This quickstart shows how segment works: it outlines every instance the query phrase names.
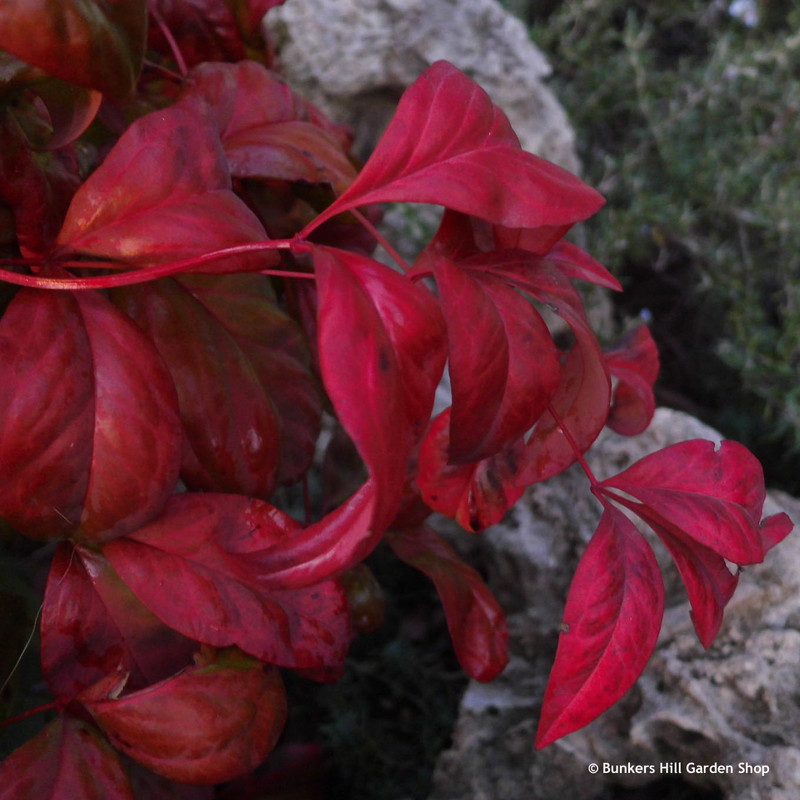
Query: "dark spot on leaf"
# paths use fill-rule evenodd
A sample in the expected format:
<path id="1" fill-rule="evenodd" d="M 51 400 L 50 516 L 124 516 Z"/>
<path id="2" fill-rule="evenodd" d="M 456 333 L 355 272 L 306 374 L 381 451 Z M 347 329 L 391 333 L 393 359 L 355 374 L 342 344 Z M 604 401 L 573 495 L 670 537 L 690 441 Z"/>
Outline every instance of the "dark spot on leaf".
<path id="1" fill-rule="evenodd" d="M 387 347 L 381 347 L 378 351 L 378 366 L 380 371 L 387 374 L 391 368 L 391 361 Z"/>

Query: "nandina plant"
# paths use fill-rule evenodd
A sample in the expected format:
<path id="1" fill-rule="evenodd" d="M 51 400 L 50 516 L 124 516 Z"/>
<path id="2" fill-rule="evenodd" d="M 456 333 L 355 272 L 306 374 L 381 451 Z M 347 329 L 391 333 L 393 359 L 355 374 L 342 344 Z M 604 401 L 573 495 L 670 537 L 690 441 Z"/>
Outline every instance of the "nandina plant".
<path id="1" fill-rule="evenodd" d="M 1 800 L 36 797 L 211 797 L 211 786 L 254 771 L 276 745 L 288 712 L 281 672 L 291 669 L 320 682 L 342 676 L 349 644 L 371 612 L 357 604 L 374 583 L 362 562 L 381 542 L 434 581 L 442 600 L 457 657 L 470 677 L 489 682 L 507 663 L 507 632 L 502 611 L 477 572 L 425 523 L 437 511 L 475 533 L 500 520 L 527 488 L 579 462 L 603 511 L 569 590 L 557 654 L 543 702 L 537 742 L 540 748 L 596 719 L 632 686 L 654 649 L 664 605 L 663 583 L 653 552 L 631 517 L 654 530 L 678 565 L 702 645 L 711 646 L 738 580 L 738 565 L 758 563 L 793 527 L 785 513 L 761 519 L 766 490 L 759 461 L 736 442 L 688 441 L 651 454 L 620 474 L 599 481 L 583 457 L 605 425 L 628 436 L 645 430 L 653 413 L 658 354 L 646 327 L 605 351 L 591 330 L 576 283 L 620 289 L 605 267 L 563 238 L 573 225 L 598 211 L 603 198 L 571 174 L 523 150 L 507 119 L 480 87 L 447 62 L 437 62 L 409 88 L 370 159 L 361 167 L 349 153 L 350 134 L 292 91 L 279 76 L 258 22 L 276 0 L 48 0 L 0 7 L 0 217 L 2 278 L 11 288 L 0 321 L 0 518 L 51 556 L 41 607 L 40 660 L 52 701 L 55 719 L 0 764 Z M 440 227 L 413 264 L 405 263 L 375 227 L 384 202 L 429 202 L 445 207 Z M 433 399 L 447 366 L 452 405 L 432 420 Z M 554 313 L 568 323 L 572 339 L 558 346 L 544 318 Z M 333 436 L 324 469 L 315 462 L 324 417 Z M 396 262 L 389 267 L 371 257 L 378 241 Z"/>

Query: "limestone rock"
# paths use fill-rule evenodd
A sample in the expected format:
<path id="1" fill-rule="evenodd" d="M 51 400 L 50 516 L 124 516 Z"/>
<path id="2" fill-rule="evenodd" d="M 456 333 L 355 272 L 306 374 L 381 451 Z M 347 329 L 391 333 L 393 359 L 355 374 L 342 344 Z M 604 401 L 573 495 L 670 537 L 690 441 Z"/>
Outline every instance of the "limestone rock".
<path id="1" fill-rule="evenodd" d="M 694 633 L 683 587 L 669 558 L 654 544 L 665 574 L 667 608 L 657 649 L 642 677 L 621 702 L 589 726 L 536 753 L 533 744 L 542 696 L 554 655 L 563 604 L 576 563 L 600 516 L 582 473 L 572 470 L 544 484 L 532 487 L 504 522 L 480 537 L 476 555 L 500 601 L 508 611 L 511 634 L 511 661 L 505 673 L 488 686 L 472 682 L 463 699 L 452 748 L 439 757 L 432 800 L 545 800 L 563 796 L 579 800 L 612 800 L 639 787 L 646 798 L 712 798 L 730 800 L 786 800 L 800 796 L 800 560 L 800 535 L 792 534 L 759 565 L 746 568 L 713 647 L 705 652 Z M 649 431 L 633 440 L 605 432 L 590 453 L 590 466 L 600 478 L 617 472 L 649 452 L 691 437 L 718 440 L 720 435 L 685 414 L 660 408 Z M 800 501 L 775 492 L 768 497 L 767 513 L 785 509 L 795 522 L 800 522 Z M 655 774 L 603 774 L 603 765 L 651 765 Z M 689 772 L 690 764 L 720 765 L 729 772 Z M 765 774 L 740 771 L 740 764 L 770 771 Z M 589 774 L 588 764 L 599 764 L 600 774 Z"/>
<path id="2" fill-rule="evenodd" d="M 525 148 L 576 172 L 579 166 L 574 147 L 574 134 L 562 107 L 542 80 L 550 73 L 550 65 L 530 40 L 522 23 L 503 9 L 496 0 L 291 0 L 267 14 L 267 24 L 276 42 L 281 68 L 294 88 L 356 131 L 356 151 L 366 156 L 387 123 L 403 90 L 437 59 L 448 59 L 482 85 L 509 117 Z"/>

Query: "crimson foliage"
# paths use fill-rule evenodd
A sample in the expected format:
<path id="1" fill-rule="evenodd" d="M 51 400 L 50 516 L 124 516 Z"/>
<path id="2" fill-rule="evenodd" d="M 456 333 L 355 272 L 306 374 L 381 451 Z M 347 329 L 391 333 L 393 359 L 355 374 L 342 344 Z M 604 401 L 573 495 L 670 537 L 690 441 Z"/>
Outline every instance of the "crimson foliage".
<path id="1" fill-rule="evenodd" d="M 644 431 L 653 413 L 658 356 L 646 327 L 605 353 L 588 323 L 574 280 L 620 289 L 606 269 L 563 237 L 573 224 L 597 212 L 604 200 L 576 177 L 522 149 L 508 121 L 481 88 L 447 62 L 435 63 L 409 88 L 372 156 L 361 169 L 349 154 L 349 134 L 292 91 L 276 73 L 258 22 L 276 0 L 47 0 L 0 7 L 0 218 L 2 278 L 17 288 L 0 321 L 0 516 L 26 538 L 56 543 L 42 605 L 40 655 L 58 717 L 0 765 L 0 798 L 209 797 L 203 787 L 253 771 L 276 744 L 287 714 L 281 668 L 327 682 L 341 675 L 354 628 L 354 587 L 369 585 L 362 562 L 384 538 L 399 558 L 430 576 L 441 595 L 456 653 L 468 675 L 488 682 L 507 664 L 507 632 L 502 611 L 481 577 L 424 523 L 432 511 L 448 515 L 473 532 L 497 522 L 528 486 L 580 462 L 605 424 L 628 436 Z M 538 747 L 589 723 L 622 696 L 645 667 L 659 630 L 665 595 L 655 556 L 628 514 L 653 529 L 678 564 L 701 643 L 710 646 L 738 579 L 728 564 L 755 564 L 792 529 L 784 513 L 761 520 L 765 491 L 760 464 L 736 443 L 692 441 L 664 449 L 603 482 L 586 472 L 604 511 L 570 588 L 560 643 L 542 708 Z M 387 266 L 373 259 L 379 203 L 407 201 L 444 205 L 441 226 L 414 265 Z M 357 450 L 365 477 L 348 498 L 326 485 L 322 511 L 313 511 L 308 486 L 326 408 Z M 570 346 L 558 347 L 543 318 L 544 309 L 561 316 L 573 333 Z M 434 394 L 448 364 L 453 405 L 431 420 Z M 299 483 L 306 488 L 305 519 L 297 520 L 285 488 Z"/>

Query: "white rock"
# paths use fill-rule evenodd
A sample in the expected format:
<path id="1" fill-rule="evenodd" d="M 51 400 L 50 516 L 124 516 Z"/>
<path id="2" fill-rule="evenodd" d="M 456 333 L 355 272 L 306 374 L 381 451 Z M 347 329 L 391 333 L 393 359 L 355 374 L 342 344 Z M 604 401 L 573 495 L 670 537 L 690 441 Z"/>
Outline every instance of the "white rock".
<path id="1" fill-rule="evenodd" d="M 477 797 L 534 800 L 568 797 L 577 800 L 611 796 L 609 786 L 649 786 L 662 778 L 716 791 L 734 800 L 785 800 L 800 797 L 800 577 L 800 537 L 795 532 L 769 554 L 764 564 L 746 568 L 727 611 L 721 632 L 707 652 L 695 636 L 684 591 L 670 558 L 660 552 L 667 590 L 667 608 L 657 648 L 638 684 L 613 708 L 589 726 L 536 753 L 533 746 L 540 704 L 555 649 L 565 595 L 577 561 L 600 516 L 583 474 L 574 469 L 542 485 L 532 487 L 504 523 L 486 532 L 477 552 L 491 585 L 509 613 L 512 659 L 508 669 L 489 687 L 472 682 L 464 696 L 452 746 L 438 761 L 432 800 L 472 800 Z M 648 432 L 632 439 L 605 432 L 590 453 L 589 464 L 600 478 L 620 471 L 649 452 L 688 438 L 720 439 L 716 432 L 683 413 L 660 408 Z M 586 767 L 591 763 L 653 765 L 656 775 L 591 775 Z M 772 492 L 764 513 L 785 509 L 796 523 L 800 521 L 800 500 Z M 735 773 L 687 774 L 689 763 L 731 765 Z M 681 775 L 659 773 L 661 764 L 680 763 Z M 770 770 L 765 774 L 739 773 L 739 763 Z"/>
<path id="2" fill-rule="evenodd" d="M 276 42 L 281 68 L 292 85 L 334 117 L 356 130 L 356 151 L 366 156 L 388 121 L 402 92 L 434 61 L 446 58 L 477 81 L 507 113 L 525 148 L 576 172 L 579 166 L 574 147 L 574 134 L 562 107 L 542 80 L 550 74 L 550 64 L 530 40 L 524 25 L 493 0 L 291 0 L 267 14 L 267 24 Z"/>

